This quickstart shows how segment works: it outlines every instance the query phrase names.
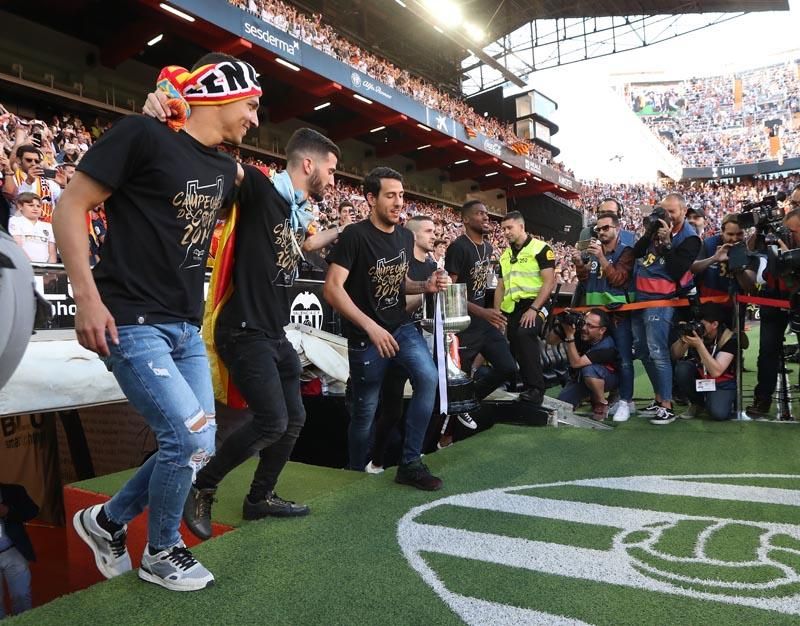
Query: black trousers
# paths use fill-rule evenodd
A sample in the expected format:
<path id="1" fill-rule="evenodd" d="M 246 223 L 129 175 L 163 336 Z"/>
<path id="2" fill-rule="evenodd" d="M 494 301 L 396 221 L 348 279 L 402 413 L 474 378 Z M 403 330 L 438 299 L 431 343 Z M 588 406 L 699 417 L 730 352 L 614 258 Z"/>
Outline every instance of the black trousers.
<path id="1" fill-rule="evenodd" d="M 512 380 L 516 373 L 516 364 L 507 340 L 499 330 L 481 318 L 473 318 L 470 326 L 459 334 L 461 368 L 466 372 L 470 372 L 472 362 L 478 354 L 482 354 L 490 366 L 490 371 L 488 375 L 475 382 L 475 392 L 477 400 L 482 400 L 499 386 L 506 381 Z"/>
<path id="2" fill-rule="evenodd" d="M 218 353 L 230 373 L 231 379 L 247 402 L 253 414 L 253 419 L 230 434 L 207 465 L 198 474 L 195 485 L 199 488 L 215 487 L 230 471 L 258 452 L 260 457 L 250 489 L 250 500 L 260 499 L 274 489 L 279 475 L 289 458 L 305 421 L 305 411 L 300 390 L 300 376 L 302 368 L 293 346 L 285 337 L 273 338 L 258 330 L 225 328 L 218 325 L 215 338 Z"/>
<path id="3" fill-rule="evenodd" d="M 543 324 L 543 320 L 540 314 L 536 316 L 534 325 L 528 329 L 520 326 L 521 317 L 530 307 L 535 300 L 530 299 L 517 302 L 514 310 L 508 318 L 507 333 L 513 355 L 519 364 L 521 378 L 527 389 L 536 389 L 544 393 L 545 385 L 542 373 L 541 354 L 541 341 L 540 336 Z"/>
<path id="4" fill-rule="evenodd" d="M 757 365 L 757 383 L 754 393 L 754 400 L 764 402 L 771 402 L 776 387 L 779 368 L 779 355 L 783 348 L 783 338 L 788 323 L 789 315 L 787 311 L 770 307 L 761 306 L 759 350 Z"/>

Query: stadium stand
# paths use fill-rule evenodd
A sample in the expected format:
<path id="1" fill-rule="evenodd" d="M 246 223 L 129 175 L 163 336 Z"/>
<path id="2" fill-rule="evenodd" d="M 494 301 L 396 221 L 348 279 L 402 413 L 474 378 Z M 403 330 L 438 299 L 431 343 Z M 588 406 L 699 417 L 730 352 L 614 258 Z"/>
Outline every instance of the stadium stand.
<path id="1" fill-rule="evenodd" d="M 658 136 L 671 152 L 680 157 L 687 167 L 705 167 L 735 163 L 748 163 L 796 156 L 800 150 L 800 130 L 797 125 L 800 108 L 798 66 L 795 61 L 738 73 L 702 78 L 693 78 L 679 82 L 628 86 L 628 96 L 632 109 Z"/>

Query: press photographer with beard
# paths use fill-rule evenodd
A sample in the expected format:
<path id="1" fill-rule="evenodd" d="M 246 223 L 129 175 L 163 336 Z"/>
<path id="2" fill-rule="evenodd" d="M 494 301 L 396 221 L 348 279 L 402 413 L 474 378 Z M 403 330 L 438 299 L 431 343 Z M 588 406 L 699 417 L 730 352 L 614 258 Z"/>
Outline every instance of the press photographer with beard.
<path id="1" fill-rule="evenodd" d="M 708 238 L 703 241 L 700 255 L 702 258 L 695 261 L 690 268 L 697 282 L 700 297 L 724 296 L 749 292 L 755 285 L 756 270 L 758 269 L 758 260 L 755 256 L 749 258 L 745 267 L 731 269 L 729 265 L 729 251 L 744 240 L 744 232 L 739 223 L 738 214 L 728 214 L 722 220 L 721 233 Z M 723 306 L 728 315 L 724 321 L 729 328 L 734 328 L 734 311 L 732 302 Z M 740 324 L 744 324 L 744 315 L 740 315 Z M 743 347 L 748 348 L 743 340 Z"/>
<path id="2" fill-rule="evenodd" d="M 765 418 L 769 416 L 776 385 L 780 361 L 776 357 L 783 349 L 784 336 L 790 317 L 790 312 L 779 308 L 762 306 L 759 343 L 759 352 L 757 362 L 757 384 L 754 391 L 753 404 L 746 408 L 747 415 L 751 417 Z M 786 214 L 783 223 L 785 230 L 782 237 L 778 239 L 778 246 L 782 251 L 800 247 L 800 185 L 793 190 L 788 202 L 791 210 Z M 777 276 L 766 269 L 763 274 L 764 283 L 758 295 L 766 298 L 787 299 L 800 288 L 796 280 L 791 277 Z M 759 251 L 766 250 L 763 235 L 759 234 L 749 240 L 747 245 Z"/>
<path id="3" fill-rule="evenodd" d="M 676 192 L 665 196 L 645 221 L 645 232 L 634 246 L 634 254 L 637 259 L 635 279 L 635 297 L 637 302 L 671 299 L 687 293 L 694 287 L 690 268 L 697 257 L 702 244 L 695 228 L 686 220 L 687 205 L 684 197 Z M 668 424 L 676 420 L 672 407 L 672 385 L 673 371 L 670 356 L 670 332 L 675 314 L 675 307 L 662 306 L 633 311 L 634 353 L 642 362 L 655 392 L 655 400 L 640 412 L 651 417 L 650 422 L 655 425 Z"/>
<path id="4" fill-rule="evenodd" d="M 680 415 L 681 419 L 694 419 L 703 406 L 713 420 L 722 421 L 735 417 L 736 391 L 736 356 L 739 352 L 735 333 L 724 324 L 728 314 L 724 307 L 715 303 L 704 303 L 701 309 L 701 319 L 693 324 L 697 328 L 688 334 L 682 333 L 680 338 L 674 342 L 671 349 L 672 357 L 677 361 L 675 365 L 675 378 L 679 391 L 690 400 L 690 405 L 686 412 Z"/>
<path id="5" fill-rule="evenodd" d="M 566 347 L 566 352 L 570 367 L 573 371 L 574 379 L 565 386 L 558 396 L 559 400 L 569 403 L 576 408 L 587 398 L 591 399 L 593 411 L 592 418 L 598 421 L 606 420 L 608 413 L 608 405 L 605 394 L 616 389 L 618 385 L 619 356 L 614 341 L 609 332 L 611 321 L 608 314 L 600 308 L 593 308 L 580 319 L 576 320 L 580 327 L 579 335 L 575 323 L 569 323 L 570 317 L 581 314 L 567 312 L 567 316 L 563 314 L 554 322 L 561 327 L 552 331 L 546 339 L 549 344 L 563 343 Z"/>

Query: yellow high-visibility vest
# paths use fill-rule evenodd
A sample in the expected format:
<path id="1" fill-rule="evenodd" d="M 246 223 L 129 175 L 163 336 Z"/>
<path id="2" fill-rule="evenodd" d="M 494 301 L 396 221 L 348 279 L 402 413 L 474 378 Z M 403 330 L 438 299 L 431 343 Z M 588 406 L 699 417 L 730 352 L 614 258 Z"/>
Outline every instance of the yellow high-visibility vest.
<path id="1" fill-rule="evenodd" d="M 526 299 L 535 299 L 539 293 L 543 284 L 540 272 L 540 268 L 536 257 L 548 244 L 541 240 L 532 237 L 530 242 L 520 250 L 514 257 L 510 246 L 501 254 L 500 262 L 504 291 L 504 295 L 500 307 L 503 312 L 509 313 L 513 312 L 516 302 Z"/>

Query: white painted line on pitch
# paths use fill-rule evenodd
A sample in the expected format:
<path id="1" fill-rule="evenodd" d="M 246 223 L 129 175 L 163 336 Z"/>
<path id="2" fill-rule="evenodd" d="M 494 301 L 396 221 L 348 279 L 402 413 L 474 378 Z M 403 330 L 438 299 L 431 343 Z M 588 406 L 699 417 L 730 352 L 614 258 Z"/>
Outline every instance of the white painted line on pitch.
<path id="1" fill-rule="evenodd" d="M 702 498 L 800 506 L 800 491 L 787 489 L 680 480 L 676 480 L 657 476 L 631 477 L 577 480 L 572 485 L 615 489 L 652 494 L 671 495 Z"/>

